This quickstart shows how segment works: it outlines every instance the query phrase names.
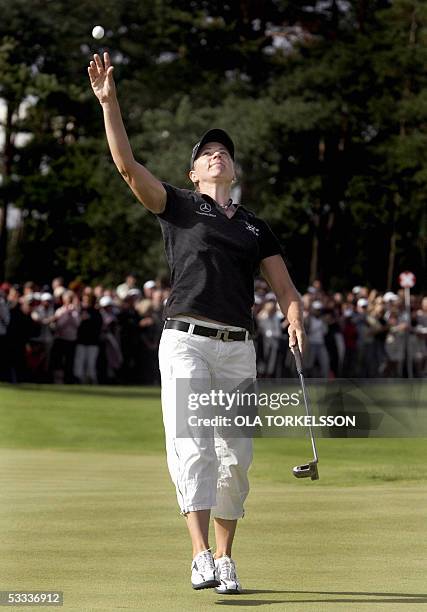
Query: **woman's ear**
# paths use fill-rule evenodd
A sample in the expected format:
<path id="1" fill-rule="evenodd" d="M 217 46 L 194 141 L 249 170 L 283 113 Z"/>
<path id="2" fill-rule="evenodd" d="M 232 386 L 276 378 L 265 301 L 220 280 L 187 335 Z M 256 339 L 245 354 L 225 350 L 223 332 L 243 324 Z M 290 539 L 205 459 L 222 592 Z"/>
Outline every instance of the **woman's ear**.
<path id="1" fill-rule="evenodd" d="M 198 191 L 198 182 L 196 174 L 194 171 L 195 170 L 190 170 L 188 174 L 189 179 L 190 179 L 194 186 L 195 191 Z"/>

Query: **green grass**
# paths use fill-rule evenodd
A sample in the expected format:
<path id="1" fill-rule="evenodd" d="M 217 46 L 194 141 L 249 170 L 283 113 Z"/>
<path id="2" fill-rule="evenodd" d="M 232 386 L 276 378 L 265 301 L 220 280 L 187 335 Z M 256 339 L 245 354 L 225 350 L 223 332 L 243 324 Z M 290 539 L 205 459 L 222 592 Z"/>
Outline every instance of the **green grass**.
<path id="1" fill-rule="evenodd" d="M 252 488 L 246 506 L 246 516 L 239 524 L 234 553 L 246 593 L 229 600 L 210 591 L 193 592 L 189 584 L 190 547 L 183 520 L 178 510 L 163 451 L 163 435 L 158 388 L 46 387 L 0 385 L 0 589 L 53 589 L 64 590 L 64 610 L 108 610 L 205 611 L 228 605 L 239 610 L 251 608 L 301 611 L 400 610 L 427 609 L 425 563 L 427 506 L 424 439 L 319 439 L 320 481 L 295 481 L 290 468 L 311 456 L 308 439 L 255 439 L 255 460 L 250 472 Z"/>
<path id="2" fill-rule="evenodd" d="M 163 453 L 164 443 L 159 389 L 135 387 L 95 387 L 22 385 L 17 387 L 0 385 L 0 448 L 80 450 L 145 454 Z M 322 478 L 316 486 L 368 484 L 373 482 L 417 481 L 426 479 L 424 459 L 425 438 L 401 439 L 397 438 L 347 439 L 318 439 Z M 308 439 L 301 438 L 255 439 L 256 459 L 252 468 L 252 476 L 278 483 L 294 481 L 289 468 L 310 458 L 311 447 Z M 298 486 L 306 486 L 305 480 Z"/>
<path id="3" fill-rule="evenodd" d="M 161 452 L 163 448 L 163 435 L 160 404 L 160 392 L 158 388 L 112 387 L 81 387 L 77 386 L 21 385 L 17 387 L 0 385 L 0 447 L 19 448 L 57 448 L 74 450 L 83 449 L 103 451 L 118 451 L 144 453 Z"/>

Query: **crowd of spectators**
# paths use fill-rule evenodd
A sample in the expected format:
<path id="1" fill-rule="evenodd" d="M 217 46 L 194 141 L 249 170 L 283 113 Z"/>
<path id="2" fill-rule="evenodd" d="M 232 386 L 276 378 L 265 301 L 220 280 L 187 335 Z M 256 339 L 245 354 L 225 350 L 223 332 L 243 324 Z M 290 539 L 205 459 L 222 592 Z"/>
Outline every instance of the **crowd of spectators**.
<path id="1" fill-rule="evenodd" d="M 302 296 L 304 311 L 304 323 L 308 341 L 308 348 L 305 358 L 305 371 L 308 376 L 320 378 L 388 378 L 408 376 L 423 377 L 427 375 L 427 296 L 410 295 L 410 308 L 406 309 L 403 290 L 396 292 L 388 291 L 384 293 L 362 286 L 355 286 L 351 291 L 330 293 L 324 291 L 320 281 L 315 281 Z M 258 329 L 258 369 L 261 376 L 272 377 L 285 377 L 293 371 L 293 359 L 287 346 L 286 323 L 279 309 L 274 294 L 270 293 L 266 281 L 258 280 L 255 284 L 255 317 Z"/>
<path id="2" fill-rule="evenodd" d="M 97 285 L 92 287 L 76 281 L 65 287 L 62 277 L 55 278 L 50 285 L 39 286 L 31 280 L 20 286 L 4 282 L 0 285 L 0 380 L 15 383 L 19 382 L 93 384 L 158 384 L 161 380 L 156 356 L 163 325 L 162 314 L 170 289 L 164 280 L 147 280 L 139 289 L 135 274 L 129 274 L 124 282 L 113 289 Z M 323 290 L 320 281 L 315 281 L 302 297 L 304 306 L 304 322 L 308 339 L 308 349 L 305 359 L 306 375 L 318 378 L 427 376 L 427 296 L 411 295 L 410 316 L 401 291 L 383 293 L 359 286 L 346 293 L 330 293 Z M 255 299 L 254 312 L 259 376 L 269 378 L 294 376 L 294 363 L 288 347 L 287 323 L 280 311 L 275 297 L 264 280 L 259 279 L 255 281 Z"/>

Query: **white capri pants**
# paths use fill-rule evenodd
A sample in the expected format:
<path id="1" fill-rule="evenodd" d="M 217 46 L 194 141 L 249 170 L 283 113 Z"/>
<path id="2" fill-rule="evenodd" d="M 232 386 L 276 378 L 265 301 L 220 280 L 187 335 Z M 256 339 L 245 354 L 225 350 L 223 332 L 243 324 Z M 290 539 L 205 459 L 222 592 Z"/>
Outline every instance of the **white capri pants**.
<path id="1" fill-rule="evenodd" d="M 249 483 L 247 473 L 252 461 L 253 451 L 253 439 L 248 437 L 232 438 L 221 437 L 203 438 L 176 438 L 176 379 L 210 379 L 213 386 L 223 379 L 246 380 L 256 380 L 256 355 L 253 341 L 224 341 L 166 328 L 162 334 L 159 349 L 159 361 L 162 384 L 162 407 L 168 468 L 175 487 L 181 514 L 185 515 L 190 511 L 211 509 L 211 516 L 231 520 L 244 517 L 244 503 L 249 491 Z M 176 316 L 180 320 L 217 329 L 239 330 L 243 329 L 231 326 L 226 327 L 185 316 Z"/>

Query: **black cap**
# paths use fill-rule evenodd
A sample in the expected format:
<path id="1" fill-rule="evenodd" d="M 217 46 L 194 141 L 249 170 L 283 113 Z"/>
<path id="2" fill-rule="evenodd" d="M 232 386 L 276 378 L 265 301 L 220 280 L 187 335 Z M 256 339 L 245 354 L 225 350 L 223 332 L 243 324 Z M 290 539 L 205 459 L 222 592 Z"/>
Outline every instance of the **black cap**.
<path id="1" fill-rule="evenodd" d="M 228 134 L 222 129 L 215 128 L 209 130 L 203 135 L 201 139 L 193 148 L 190 165 L 190 168 L 192 168 L 195 160 L 200 149 L 204 145 L 210 142 L 218 142 L 224 145 L 228 151 L 234 162 L 234 144 L 232 140 Z"/>

